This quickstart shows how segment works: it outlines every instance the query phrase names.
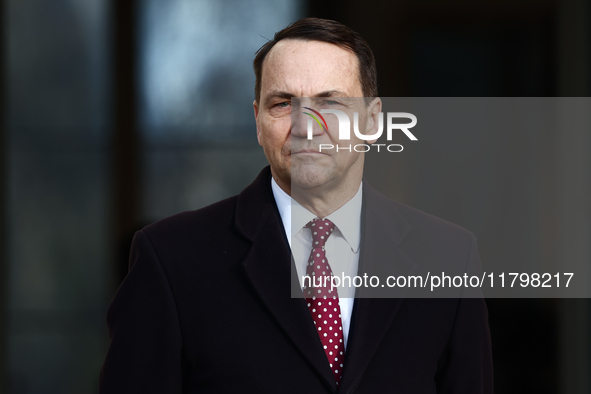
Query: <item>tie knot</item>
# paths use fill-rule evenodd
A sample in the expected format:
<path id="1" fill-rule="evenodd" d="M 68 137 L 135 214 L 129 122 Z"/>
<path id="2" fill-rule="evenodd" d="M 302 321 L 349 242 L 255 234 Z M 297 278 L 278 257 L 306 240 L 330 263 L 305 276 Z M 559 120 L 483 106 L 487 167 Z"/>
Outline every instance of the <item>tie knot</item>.
<path id="1" fill-rule="evenodd" d="M 305 227 L 310 229 L 312 234 L 313 242 L 313 247 L 319 247 L 323 246 L 328 238 L 335 228 L 335 224 L 329 220 L 325 219 L 315 218 L 306 225 Z"/>

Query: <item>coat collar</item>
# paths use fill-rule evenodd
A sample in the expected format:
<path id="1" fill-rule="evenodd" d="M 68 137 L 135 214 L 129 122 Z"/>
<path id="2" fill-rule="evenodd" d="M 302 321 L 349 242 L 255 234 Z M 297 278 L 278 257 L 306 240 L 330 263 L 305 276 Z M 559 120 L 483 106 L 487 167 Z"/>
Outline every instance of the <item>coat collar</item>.
<path id="1" fill-rule="evenodd" d="M 262 301 L 291 340 L 332 392 L 336 392 L 337 388 L 318 335 L 303 298 L 290 298 L 291 290 L 300 291 L 295 267 L 279 214 L 272 194 L 270 167 L 265 167 L 254 182 L 239 195 L 236 208 L 235 225 L 237 230 L 253 243 L 242 264 L 246 274 Z M 364 179 L 363 186 L 362 233 L 359 273 L 381 270 L 385 264 L 375 264 L 374 260 L 379 256 L 389 256 L 393 262 L 390 268 L 393 274 L 410 273 L 416 266 L 405 254 L 400 246 L 412 229 L 400 214 L 392 202 L 377 192 Z M 358 298 L 355 303 L 343 377 L 339 391 L 343 393 L 350 392 L 356 387 L 372 357 L 393 320 L 402 302 L 402 298 L 393 299 L 377 298 Z"/>

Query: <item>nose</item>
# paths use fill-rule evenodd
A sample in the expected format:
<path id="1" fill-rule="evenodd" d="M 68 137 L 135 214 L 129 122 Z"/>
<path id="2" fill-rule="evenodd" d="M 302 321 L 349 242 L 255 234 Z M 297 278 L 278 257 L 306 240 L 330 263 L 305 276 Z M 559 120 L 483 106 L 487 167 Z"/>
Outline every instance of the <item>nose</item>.
<path id="1" fill-rule="evenodd" d="M 320 114 L 311 108 L 305 107 L 300 107 L 300 110 L 292 114 L 291 134 L 295 137 L 304 138 L 308 138 L 310 129 L 312 138 L 323 134 L 326 130 L 326 124 Z"/>

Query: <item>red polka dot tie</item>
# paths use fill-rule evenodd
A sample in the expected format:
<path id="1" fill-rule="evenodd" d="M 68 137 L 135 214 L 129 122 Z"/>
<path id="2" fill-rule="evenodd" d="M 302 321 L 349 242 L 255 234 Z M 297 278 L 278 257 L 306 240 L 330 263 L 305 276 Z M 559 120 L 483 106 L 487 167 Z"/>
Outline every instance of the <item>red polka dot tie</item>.
<path id="1" fill-rule="evenodd" d="M 331 279 L 333 274 L 325 254 L 325 243 L 336 226 L 328 219 L 315 218 L 305 226 L 310 229 L 312 236 L 312 250 L 308 262 L 306 275 L 312 280 L 304 280 L 304 293 L 308 307 L 312 316 L 323 347 L 335 379 L 338 386 L 341 379 L 345 352 L 338 294 L 336 288 L 331 290 Z"/>

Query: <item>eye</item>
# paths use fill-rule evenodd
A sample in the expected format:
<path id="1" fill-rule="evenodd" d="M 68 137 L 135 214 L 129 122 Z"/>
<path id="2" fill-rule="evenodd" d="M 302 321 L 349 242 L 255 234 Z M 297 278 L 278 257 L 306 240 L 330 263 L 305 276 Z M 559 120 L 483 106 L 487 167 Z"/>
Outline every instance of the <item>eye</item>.
<path id="1" fill-rule="evenodd" d="M 282 102 L 275 105 L 281 108 L 286 108 L 292 103 L 285 101 L 287 102 Z"/>
<path id="2" fill-rule="evenodd" d="M 340 103 L 338 101 L 332 100 L 327 100 L 323 103 L 326 105 L 339 105 Z"/>

